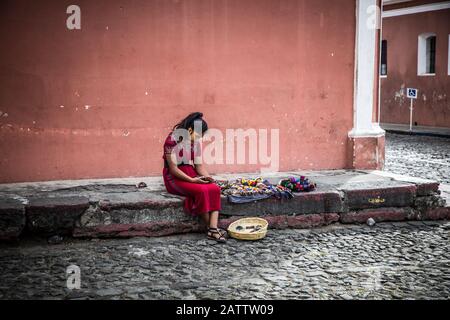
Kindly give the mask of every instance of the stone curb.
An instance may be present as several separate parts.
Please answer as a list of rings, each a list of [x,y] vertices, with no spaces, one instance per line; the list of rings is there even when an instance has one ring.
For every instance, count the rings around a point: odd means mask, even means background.
[[[27,234],[46,236],[57,235],[67,235],[77,237],[115,237],[162,236],[181,233],[198,232],[204,229],[197,220],[183,213],[182,198],[158,191],[104,192],[97,191],[76,196],[55,192],[40,193],[27,199],[10,193],[0,201],[0,240],[16,239]],[[221,226],[225,228],[234,220],[247,216],[257,216],[266,218],[271,229],[298,228],[309,228],[323,226],[333,223],[366,223],[369,218],[373,218],[376,222],[387,221],[426,220],[443,220],[450,219],[450,208],[440,195],[438,183],[427,180],[401,176],[386,180],[375,179],[368,182],[361,179],[355,183],[344,183],[338,186],[322,184],[321,188],[313,192],[296,194],[292,200],[279,200],[274,198],[243,204],[231,204],[222,196]],[[382,173],[389,177],[389,173]]]

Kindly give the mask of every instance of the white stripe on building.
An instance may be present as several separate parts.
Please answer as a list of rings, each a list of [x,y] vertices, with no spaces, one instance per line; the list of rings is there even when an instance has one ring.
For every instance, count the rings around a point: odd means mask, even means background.
[[[443,2],[439,3],[423,5],[411,7],[396,9],[385,11],[383,12],[382,17],[385,18],[405,15],[414,14],[433,11],[441,10],[450,9],[450,1],[446,1],[448,2]]]

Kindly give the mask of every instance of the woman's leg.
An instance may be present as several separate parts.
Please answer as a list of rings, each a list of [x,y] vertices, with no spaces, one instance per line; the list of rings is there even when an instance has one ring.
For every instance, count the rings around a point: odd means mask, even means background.
[[[214,237],[222,242],[225,242],[226,240],[227,235],[226,231],[223,230],[218,228],[218,225],[219,211],[212,211],[210,214],[209,221],[209,225],[208,236],[210,236]]]
[[[188,213],[200,215],[201,219],[205,224],[208,229],[217,229],[218,227],[219,210],[221,209],[221,190],[219,186],[215,184],[195,184],[173,178],[168,172],[164,177],[167,190],[171,193],[170,191],[176,192],[187,197],[185,200],[185,208]],[[212,231],[207,232],[218,239],[220,239],[227,233],[223,230]],[[187,174],[192,177],[196,176],[196,173],[189,172],[189,167],[185,166],[183,171]],[[198,212],[206,212],[204,213],[198,214]]]
[[[216,228],[218,227],[218,223],[219,211],[212,211],[210,214],[209,223],[209,227],[212,228]]]
[[[204,223],[206,228],[209,228],[210,226],[210,214],[208,213],[203,213],[205,214],[201,214],[201,219],[202,219]]]

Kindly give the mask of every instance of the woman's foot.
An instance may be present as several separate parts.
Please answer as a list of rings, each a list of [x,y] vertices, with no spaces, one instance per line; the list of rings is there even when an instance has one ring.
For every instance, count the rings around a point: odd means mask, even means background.
[[[228,232],[224,229],[217,227],[219,228],[217,228],[222,235],[226,238],[228,238]]]
[[[225,234],[223,229],[215,228],[209,228],[207,234],[207,238],[211,240],[215,240],[215,241],[220,243],[224,243],[227,241],[226,236],[226,231]]]
[[[205,226],[205,227],[204,231],[205,229],[208,233],[209,229],[218,229],[218,230],[225,238],[229,238],[229,236],[227,230],[224,229],[219,227],[215,228]]]

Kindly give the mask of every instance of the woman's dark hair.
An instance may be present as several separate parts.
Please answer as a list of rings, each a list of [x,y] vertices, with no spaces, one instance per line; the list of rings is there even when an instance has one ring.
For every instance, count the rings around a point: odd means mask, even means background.
[[[204,134],[208,129],[207,121],[203,120],[203,113],[199,112],[195,112],[190,114],[184,119],[177,124],[175,125],[173,129],[184,129],[188,130],[190,127],[193,131],[194,129],[194,125],[195,121],[201,121],[202,127],[202,134]]]

